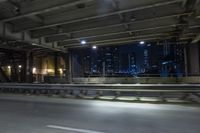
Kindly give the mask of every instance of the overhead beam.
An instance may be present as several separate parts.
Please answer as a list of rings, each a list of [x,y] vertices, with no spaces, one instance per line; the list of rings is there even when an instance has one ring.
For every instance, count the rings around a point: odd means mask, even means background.
[[[36,22],[42,23],[43,21],[44,20],[40,17],[35,15],[33,16],[29,16],[30,19]]]
[[[28,13],[27,13],[13,17],[4,19],[2,20],[0,20],[0,22],[7,22],[23,18],[32,16],[45,13],[58,10],[64,8],[70,7],[78,4],[90,2],[95,0],[77,0],[74,2],[69,3],[56,6],[55,6],[48,8],[37,11],[32,12]]]
[[[79,39],[79,40],[83,38],[86,39],[95,38],[100,37],[104,37],[109,36],[118,35],[131,32],[134,33],[134,32],[149,31],[158,29],[162,29],[167,28],[174,27],[177,25],[168,25],[170,26],[166,26],[154,27],[148,28],[136,30],[124,31],[118,32],[114,32],[106,34],[95,35],[91,36],[87,36],[79,38],[75,38],[63,40],[57,40],[58,42],[67,41],[65,42],[75,40]]]
[[[82,28],[81,30],[75,30],[59,32],[52,33],[52,32],[48,34],[48,33],[41,34],[43,33],[39,32],[41,33],[38,33],[40,35],[37,35],[37,32],[38,31],[32,32],[30,33],[33,35],[30,35],[34,38],[43,37],[48,37],[60,35],[65,35],[81,32],[85,32],[94,30],[98,30],[108,28],[117,27],[125,25],[135,24],[136,23],[147,22],[153,20],[159,21],[160,19],[164,19],[176,17],[187,15],[189,15],[193,14],[192,12],[190,13],[174,14],[165,16],[157,17],[150,18],[142,20],[137,20],[133,22],[118,22],[115,24],[106,25],[104,24],[101,26],[95,26]]]
[[[141,39],[137,39],[133,40],[130,40],[120,41],[107,43],[95,44],[97,46],[103,46],[107,45],[105,46],[116,45],[114,46],[118,45],[121,45],[131,43],[136,43],[140,41],[141,41]],[[148,38],[142,39],[144,41],[159,42],[163,40],[164,39],[153,37],[152,38]],[[75,44],[77,45],[68,45],[63,47],[68,48],[79,48],[88,47],[88,45],[86,46],[82,46],[79,44]],[[189,39],[191,38],[183,38],[183,39],[178,42],[182,44],[187,44]],[[171,39],[171,37],[166,37],[165,40],[167,40]],[[162,45],[161,43],[158,44]]]
[[[106,43],[113,43],[113,44],[117,43],[121,41],[132,40],[137,40],[141,41],[142,40],[147,39],[151,40],[148,38],[156,38],[164,40],[167,38],[171,38],[176,36],[177,35],[173,35],[169,33],[160,33],[158,34],[150,34],[138,36],[132,37],[126,37],[113,39],[109,39],[97,41],[94,41],[88,42],[88,45],[92,44],[93,46],[93,44],[98,45],[99,43],[99,45],[103,43],[103,44]],[[80,45],[79,43],[69,44],[65,44],[65,42],[61,42],[59,46],[69,46]],[[192,38],[193,36],[192,37],[189,33],[189,37]],[[186,34],[182,36],[187,36],[187,34]]]
[[[124,17],[121,13],[118,14],[120,19],[121,20],[123,25],[124,25],[125,30],[129,31],[127,30],[129,30],[129,25],[125,23],[123,23],[124,20],[125,22]],[[119,11],[120,9],[118,3],[117,4],[116,0],[111,0],[112,4],[116,11]],[[128,32],[130,36],[132,36],[132,32]]]
[[[6,0],[0,0],[0,3],[8,1]]]
[[[45,28],[57,26],[62,25],[73,23],[89,20],[94,19],[105,17],[106,17],[119,14],[135,11],[140,10],[156,7],[167,5],[173,4],[184,1],[182,0],[172,0],[174,1],[169,1],[158,3],[152,5],[148,5],[134,8],[122,10],[108,13],[98,15],[89,17],[82,18],[69,21],[61,22],[50,24],[33,27],[24,27],[23,29],[19,29],[15,32],[18,32],[30,30],[35,30]]]
[[[198,34],[192,41],[192,43],[198,43],[200,40],[200,34]]]
[[[28,32],[25,32],[13,34],[12,31],[12,25],[8,23],[4,24],[6,23],[0,23],[0,35],[2,39],[4,44],[17,44],[17,46],[20,46],[19,44],[25,44],[29,46],[30,46],[30,50],[32,46],[33,47],[39,47],[44,48],[54,51],[66,52],[64,50],[59,48],[55,48],[51,47],[52,46],[44,42],[40,43],[39,39],[31,39],[31,38]],[[5,48],[9,48],[9,46],[8,45],[4,45]],[[13,50],[14,48],[15,50],[16,46],[12,46]],[[24,50],[22,46],[21,50]]]
[[[195,12],[195,9],[194,9],[197,2],[197,0],[185,0],[184,3],[184,5],[183,5],[185,9],[185,12]],[[189,16],[183,16],[179,18],[180,24],[186,24],[182,27],[183,26],[179,27],[176,28],[179,28],[180,33],[179,34],[179,35],[183,34],[184,30],[189,29],[189,21],[188,20]]]

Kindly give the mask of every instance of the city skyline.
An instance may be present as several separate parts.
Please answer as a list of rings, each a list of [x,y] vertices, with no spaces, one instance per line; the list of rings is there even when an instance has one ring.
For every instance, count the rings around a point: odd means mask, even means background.
[[[184,68],[181,66],[183,61],[183,48],[179,45],[172,45],[168,43],[164,45],[160,45],[148,43],[143,44],[137,43],[139,44],[129,44],[121,46],[94,47],[96,49],[90,48],[84,48],[72,51],[74,55],[77,57],[76,61],[81,67],[74,69],[80,69],[77,74],[83,74],[84,76],[91,75],[114,76],[118,74],[127,75],[133,75],[131,76],[142,74],[152,74],[164,76],[169,76],[169,73],[176,73],[177,71],[182,72]],[[168,64],[162,64],[166,62]]]

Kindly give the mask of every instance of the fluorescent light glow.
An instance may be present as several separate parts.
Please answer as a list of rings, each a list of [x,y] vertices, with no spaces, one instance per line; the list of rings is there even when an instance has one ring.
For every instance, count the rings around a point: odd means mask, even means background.
[[[133,18],[132,17],[131,21],[135,21],[137,19]]]
[[[149,47],[152,45],[150,44],[146,45]]]
[[[32,45],[38,45],[36,43],[32,43]]]
[[[141,46],[142,45],[146,43],[143,41],[140,42]]]
[[[96,49],[97,49],[97,46],[94,46],[91,48]]]
[[[84,40],[82,40],[81,43],[82,45],[86,45],[84,44],[88,43]]]
[[[59,70],[61,75],[62,73],[63,75],[63,69],[61,67]]]
[[[34,75],[35,73],[36,75],[36,68],[34,67],[32,71]]]

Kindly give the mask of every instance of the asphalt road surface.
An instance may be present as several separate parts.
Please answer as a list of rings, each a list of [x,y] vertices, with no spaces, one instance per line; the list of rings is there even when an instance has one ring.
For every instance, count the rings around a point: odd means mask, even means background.
[[[33,96],[16,96],[0,95],[0,133],[200,133],[200,107],[192,105],[176,105],[136,103],[109,102],[105,101],[76,100],[70,99],[62,99],[52,98]]]

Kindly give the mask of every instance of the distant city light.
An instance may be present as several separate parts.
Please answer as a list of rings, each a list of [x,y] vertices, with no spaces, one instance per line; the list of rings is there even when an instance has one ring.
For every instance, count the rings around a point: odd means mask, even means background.
[[[96,49],[97,49],[97,46],[94,46],[91,48]]]
[[[22,66],[20,65],[17,67],[22,68]]]
[[[82,45],[86,45],[84,44],[88,43],[84,40],[82,40],[81,43]]]
[[[146,43],[143,41],[140,42],[141,46],[142,45]]]

